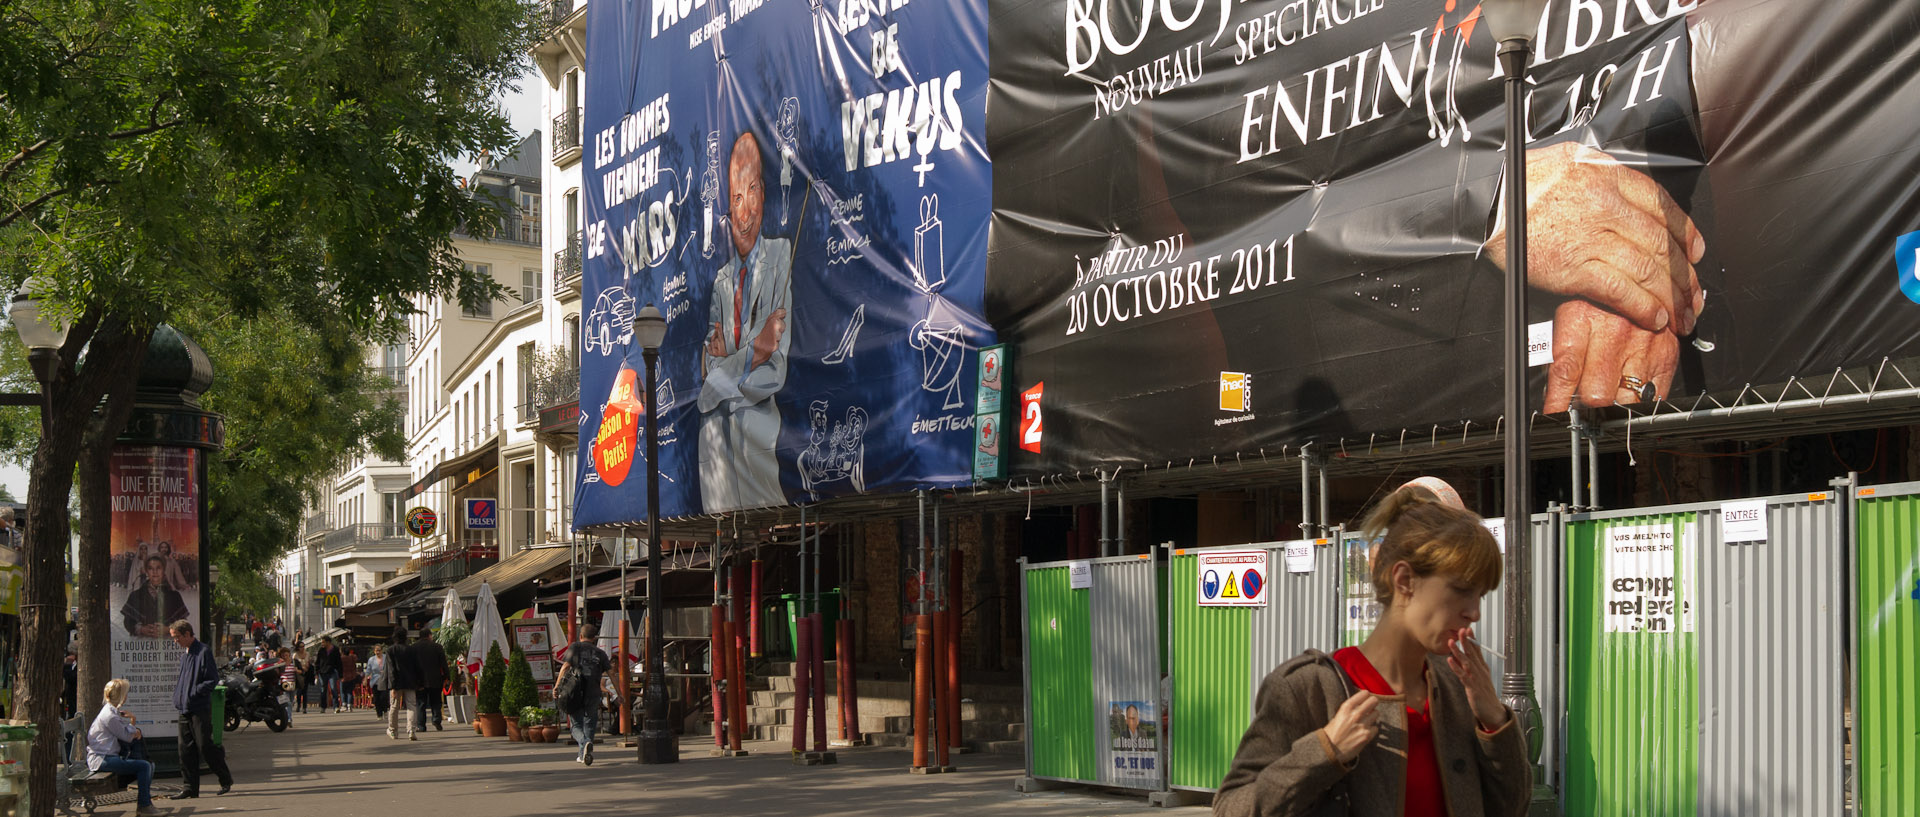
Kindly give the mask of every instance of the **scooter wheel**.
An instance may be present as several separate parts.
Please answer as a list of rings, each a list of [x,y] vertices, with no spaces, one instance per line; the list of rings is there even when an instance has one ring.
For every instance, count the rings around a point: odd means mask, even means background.
[[[241,719],[238,712],[230,709],[225,713],[224,722],[224,731],[229,732],[235,732],[239,730],[241,725]]]
[[[288,722],[282,713],[275,712],[267,715],[263,719],[265,724],[271,732],[278,733],[283,731],[288,727]]]

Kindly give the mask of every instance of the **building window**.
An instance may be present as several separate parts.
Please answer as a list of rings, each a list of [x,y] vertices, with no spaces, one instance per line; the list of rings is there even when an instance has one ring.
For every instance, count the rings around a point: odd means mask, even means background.
[[[580,359],[579,355],[581,324],[578,314],[568,316],[564,322],[566,333],[566,345],[569,362],[573,368],[578,369]]]
[[[491,318],[493,313],[491,302],[486,302],[475,308],[470,308],[464,305],[462,307],[462,316],[470,318]],[[491,277],[490,265],[465,262],[464,264],[467,270],[476,274],[481,277]]]
[[[524,423],[530,420],[536,408],[536,389],[534,379],[534,343],[524,343],[517,347],[516,355],[518,376],[520,387],[520,403],[519,420]]]
[[[530,303],[539,301],[543,295],[543,283],[541,270],[537,268],[522,268],[522,283],[520,291],[520,298],[522,303]]]

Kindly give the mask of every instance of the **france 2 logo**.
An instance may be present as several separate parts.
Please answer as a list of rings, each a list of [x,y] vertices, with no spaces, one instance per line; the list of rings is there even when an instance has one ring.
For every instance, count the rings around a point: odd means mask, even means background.
[[[1920,230],[1897,237],[1895,245],[1895,255],[1896,265],[1899,275],[1899,285],[1903,294],[1915,303],[1920,303]]]

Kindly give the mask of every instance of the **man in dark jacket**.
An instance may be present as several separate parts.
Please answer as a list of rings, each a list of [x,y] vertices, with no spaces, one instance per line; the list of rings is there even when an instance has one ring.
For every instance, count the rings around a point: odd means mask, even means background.
[[[423,632],[409,649],[412,653],[420,676],[420,682],[417,694],[418,705],[415,713],[413,727],[415,732],[425,731],[430,710],[432,724],[435,730],[443,730],[442,692],[446,677],[447,658],[444,648]]]
[[[191,625],[186,620],[176,620],[168,629],[176,644],[184,648],[172,702],[179,713],[179,751],[183,776],[183,790],[171,799],[186,799],[198,797],[201,760],[202,756],[221,784],[218,794],[226,794],[231,790],[233,779],[226,763],[223,746],[212,743],[211,695],[220,678],[210,648],[195,638]]]
[[[330,707],[336,712],[344,712],[344,701],[341,695],[341,678],[344,665],[340,649],[335,645],[331,636],[323,636],[319,650],[315,654],[313,671],[320,681],[322,688],[322,712]]]
[[[404,728],[406,740],[418,740],[415,731],[415,708],[417,704],[416,692],[421,684],[421,673],[414,647],[408,645],[407,631],[403,626],[395,630],[388,650],[389,676],[391,683],[391,705],[388,711],[387,733],[390,738],[399,739]]]

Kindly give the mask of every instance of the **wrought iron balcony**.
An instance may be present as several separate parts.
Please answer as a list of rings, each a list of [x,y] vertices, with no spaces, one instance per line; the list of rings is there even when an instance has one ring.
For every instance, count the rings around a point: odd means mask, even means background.
[[[330,554],[348,549],[374,549],[383,551],[404,550],[408,547],[408,539],[404,524],[361,523],[347,525],[328,531],[322,541],[321,551]]]
[[[538,246],[541,242],[541,219],[536,216],[524,216],[517,213],[504,213],[492,225],[491,235],[479,235],[477,231],[468,229],[468,225],[462,225],[454,231],[457,236],[489,241],[511,243]]]
[[[582,133],[583,111],[579,108],[571,108],[552,118],[552,158],[557,164],[572,158],[577,158],[582,148]]]
[[[580,277],[582,273],[581,259],[582,247],[582,234],[577,232],[567,238],[565,247],[554,253],[554,274],[556,281],[561,288],[577,291]]]
[[[570,16],[577,6],[575,0],[549,0],[549,21],[552,26],[559,27]]]
[[[578,401],[580,392],[579,369],[574,366],[534,380],[532,384],[531,404],[535,412],[542,409]]]

